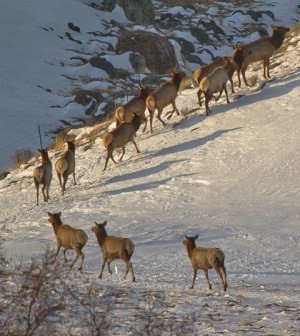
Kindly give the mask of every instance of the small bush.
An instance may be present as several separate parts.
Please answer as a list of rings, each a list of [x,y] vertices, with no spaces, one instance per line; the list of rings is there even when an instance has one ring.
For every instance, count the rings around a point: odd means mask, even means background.
[[[14,165],[19,165],[23,164],[27,162],[32,158],[34,157],[34,155],[33,151],[29,148],[22,148],[24,149],[19,149],[14,152],[11,156],[11,158],[13,161]]]

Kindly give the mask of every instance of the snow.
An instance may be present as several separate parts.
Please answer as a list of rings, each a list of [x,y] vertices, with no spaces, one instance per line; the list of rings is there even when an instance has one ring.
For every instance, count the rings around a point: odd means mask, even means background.
[[[223,96],[219,102],[211,104],[212,114],[207,117],[203,108],[198,107],[195,88],[183,91],[175,102],[184,116],[173,116],[165,128],[155,119],[154,134],[138,132],[136,140],[141,151],[138,155],[130,143],[122,162],[115,165],[110,161],[107,170],[103,172],[105,153],[100,137],[88,150],[78,146],[76,153],[76,167],[77,185],[73,187],[72,178],[68,180],[66,195],[61,195],[57,177],[53,176],[49,202],[36,206],[32,175],[33,167],[14,170],[0,184],[1,239],[6,256],[26,262],[33,257],[38,257],[46,246],[55,247],[54,233],[48,222],[47,212],[62,211],[63,222],[86,230],[90,239],[84,249],[86,256],[82,275],[76,270],[70,272],[70,282],[82,277],[107,289],[127,288],[133,298],[141,297],[146,290],[161,293],[170,305],[168,312],[177,316],[194,314],[199,335],[271,335],[295,335],[299,333],[300,279],[299,242],[299,173],[300,169],[299,128],[300,121],[299,108],[300,99],[299,36],[295,37],[287,52],[276,57],[277,66],[271,69],[272,79],[260,87],[236,89],[236,94],[230,94],[231,104],[227,105]],[[27,34],[36,34],[24,13],[26,6],[33,22],[38,19],[38,25],[46,26],[34,1],[24,6],[15,1],[5,3],[0,15],[8,19],[10,13],[23,17],[14,28],[6,21],[11,39],[6,41],[20,46],[19,53],[11,57],[13,65],[6,59],[1,97],[11,97],[10,101],[5,100],[5,111],[12,111],[1,120],[1,137],[17,134],[25,142],[34,137],[37,105],[42,109],[48,95],[35,86],[41,73],[47,86],[63,90],[66,83],[62,80],[55,85],[55,66],[45,72],[44,59],[60,57],[61,46],[56,39],[55,52],[51,54],[46,46],[54,42],[49,34],[47,39],[41,38],[43,56],[34,57],[37,52]],[[103,279],[98,279],[102,257],[95,237],[91,231],[94,221],[100,222],[108,220],[107,229],[109,234],[128,237],[137,245],[132,260],[137,282],[123,281],[124,265],[120,262],[113,262],[114,275],[110,276],[105,269]],[[225,253],[228,278],[228,291],[223,293],[219,279],[213,270],[209,272],[213,290],[209,292],[203,273],[199,270],[194,290],[189,289],[192,278],[192,268],[182,241],[185,235],[199,235],[197,245],[221,247]],[[57,23],[49,13],[56,13],[53,3],[61,9],[75,3],[70,1],[46,3],[45,12],[58,30]],[[44,128],[54,122],[58,114],[48,112],[43,117]],[[92,127],[73,131],[78,139],[92,131]],[[92,9],[76,1],[81,11]],[[10,57],[9,49],[1,50],[1,60],[6,52]],[[73,10],[70,14],[82,17],[82,13]],[[246,74],[250,77],[256,74],[252,69]],[[43,71],[31,72],[32,66]],[[53,162],[58,157],[50,151]],[[259,66],[258,77],[262,78],[262,70]],[[5,32],[0,30],[1,40]],[[28,83],[25,90],[24,77]],[[20,120],[21,111],[25,117]],[[25,63],[19,62],[22,56]]]

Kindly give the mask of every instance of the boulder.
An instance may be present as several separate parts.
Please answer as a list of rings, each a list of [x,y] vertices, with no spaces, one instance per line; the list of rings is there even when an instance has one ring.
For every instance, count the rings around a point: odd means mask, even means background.
[[[116,53],[122,53],[130,51],[141,54],[145,59],[146,65],[149,70],[153,73],[158,74],[164,74],[169,73],[175,69],[178,65],[174,48],[173,46],[167,38],[154,33],[147,32],[142,30],[135,31],[123,31],[118,38],[118,41],[116,47]]]
[[[124,11],[126,18],[136,24],[145,26],[153,24],[155,19],[155,10],[153,4],[151,0],[104,0],[102,4],[103,8],[108,11],[112,11],[118,4]]]

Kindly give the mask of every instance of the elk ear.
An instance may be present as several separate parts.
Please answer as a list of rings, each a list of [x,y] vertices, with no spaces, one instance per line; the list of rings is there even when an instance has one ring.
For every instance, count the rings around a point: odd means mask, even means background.
[[[185,237],[186,239],[190,239],[189,238],[186,234]]]
[[[196,240],[198,239],[198,234],[193,238]]]
[[[61,210],[58,214],[60,217],[62,214]]]
[[[51,217],[53,215],[49,212],[47,212],[48,216]]]
[[[107,221],[105,220],[103,224],[105,227],[107,225]]]

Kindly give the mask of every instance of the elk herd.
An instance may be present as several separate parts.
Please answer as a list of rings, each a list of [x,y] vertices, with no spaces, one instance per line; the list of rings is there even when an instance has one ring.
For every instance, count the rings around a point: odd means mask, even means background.
[[[199,106],[202,106],[201,95],[204,94],[206,116],[210,113],[209,103],[213,97],[217,101],[225,90],[227,103],[230,103],[226,86],[230,80],[232,93],[234,93],[233,74],[237,71],[238,81],[238,86],[241,87],[241,74],[245,85],[249,86],[246,76],[246,70],[251,63],[261,61],[263,65],[263,72],[264,78],[270,78],[270,58],[282,44],[289,28],[277,26],[272,26],[273,32],[271,36],[262,37],[250,43],[234,46],[232,57],[221,57],[209,64],[201,67],[193,72],[193,78],[198,84],[197,94]],[[139,85],[140,91],[139,95],[133,98],[127,103],[116,108],[115,113],[116,129],[103,134],[102,141],[107,153],[103,170],[106,170],[110,158],[115,163],[113,152],[117,147],[122,149],[121,161],[125,153],[125,147],[127,143],[132,142],[139,153],[139,150],[135,140],[135,135],[142,123],[146,123],[143,129],[144,133],[147,126],[146,107],[149,112],[149,118],[150,132],[153,133],[153,117],[157,109],[157,118],[165,127],[166,123],[161,118],[163,109],[171,104],[173,109],[168,116],[169,120],[175,112],[179,115],[175,102],[182,80],[187,77],[184,72],[173,71],[171,80],[165,82],[153,91],[143,84]],[[95,235],[103,255],[103,261],[99,277],[101,279],[106,262],[111,274],[110,263],[116,259],[121,259],[126,265],[125,279],[130,270],[134,282],[135,277],[130,259],[134,251],[134,244],[130,239],[107,235],[106,228],[106,221],[100,224],[96,222],[92,230]],[[193,288],[198,269],[203,270],[211,290],[211,285],[208,278],[208,270],[213,268],[219,276],[222,281],[224,292],[227,288],[226,270],[224,264],[225,256],[223,251],[218,248],[212,248],[196,247],[195,241],[199,236],[190,237],[186,236],[183,243],[186,247],[194,272],[191,288]],[[54,261],[62,247],[64,250],[64,257],[66,262],[66,252],[69,248],[77,253],[71,267],[81,258],[80,270],[82,269],[84,258],[83,248],[88,240],[87,232],[62,223],[61,212],[52,214],[48,211],[49,221],[52,225],[57,241],[57,250],[54,257]],[[36,192],[36,204],[39,205],[39,188],[42,184],[42,191],[45,203],[50,199],[49,189],[52,178],[52,164],[46,149],[39,149],[42,159],[42,164],[34,169],[33,175]],[[69,176],[73,174],[73,182],[76,186],[75,173],[75,143],[67,140],[67,149],[55,163],[55,168],[63,195],[66,190],[66,184]]]

